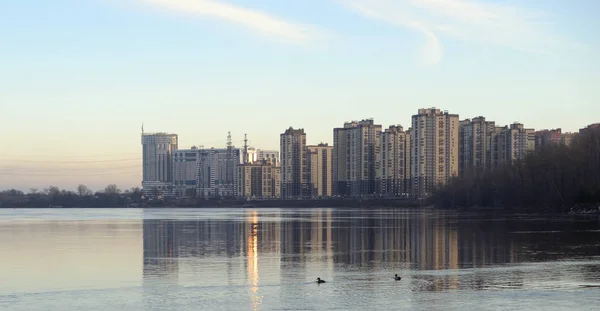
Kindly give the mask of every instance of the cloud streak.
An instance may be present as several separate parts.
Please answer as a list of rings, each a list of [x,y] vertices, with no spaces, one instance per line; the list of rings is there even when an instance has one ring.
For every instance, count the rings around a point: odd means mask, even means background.
[[[312,27],[286,21],[261,11],[233,5],[219,0],[136,0],[139,2],[175,12],[192,15],[219,19],[243,26],[259,34],[267,36],[288,43],[300,44],[305,43],[313,39],[317,36],[317,31]]]
[[[542,27],[549,15],[544,12],[507,5],[490,3],[479,0],[336,0],[346,7],[366,16],[399,26],[407,27],[425,35],[427,40],[424,46],[429,63],[435,64],[442,59],[443,51],[439,36],[447,36],[467,40],[497,45],[524,52],[542,54],[553,55],[559,50],[567,46],[576,47],[575,43],[554,35]]]

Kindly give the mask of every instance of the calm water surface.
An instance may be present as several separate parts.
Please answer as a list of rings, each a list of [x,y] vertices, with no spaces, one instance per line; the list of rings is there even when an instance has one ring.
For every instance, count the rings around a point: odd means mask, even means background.
[[[523,215],[504,216],[427,210],[329,209],[296,210],[292,209],[57,209],[24,210],[0,209],[0,309],[15,310],[463,310],[598,310],[600,303],[600,222],[597,217],[566,217],[539,218]],[[320,285],[314,282],[318,276],[328,282]],[[392,280],[395,273],[403,277],[401,281]]]

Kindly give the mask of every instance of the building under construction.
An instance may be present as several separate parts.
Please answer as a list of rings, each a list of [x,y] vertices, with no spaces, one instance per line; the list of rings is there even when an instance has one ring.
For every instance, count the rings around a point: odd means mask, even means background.
[[[174,152],[173,161],[173,196],[180,198],[201,198],[206,199],[235,197],[237,190],[237,166],[242,163],[242,153],[239,148],[235,148],[231,142],[231,135],[229,134],[226,148],[214,148],[206,149],[202,146],[189,149],[178,150]]]

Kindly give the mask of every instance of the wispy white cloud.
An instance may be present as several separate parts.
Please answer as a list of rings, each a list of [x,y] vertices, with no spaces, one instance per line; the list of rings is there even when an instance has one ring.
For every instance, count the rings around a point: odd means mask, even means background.
[[[552,55],[560,49],[566,46],[576,47],[575,42],[570,42],[553,34],[543,27],[550,15],[545,12],[508,5],[495,3],[491,3],[480,0],[336,0],[345,6],[369,17],[378,19],[395,25],[407,27],[423,33],[428,38],[424,47],[427,52],[429,63],[436,63],[441,60],[443,52],[439,37],[442,35],[503,46],[520,51]]]
[[[294,23],[268,14],[259,10],[247,8],[227,3],[220,0],[136,0],[139,2],[154,6],[159,8],[181,13],[219,19],[244,26],[254,31],[259,34],[265,35],[275,39],[289,43],[304,43],[310,41],[318,36],[318,30],[311,26]]]

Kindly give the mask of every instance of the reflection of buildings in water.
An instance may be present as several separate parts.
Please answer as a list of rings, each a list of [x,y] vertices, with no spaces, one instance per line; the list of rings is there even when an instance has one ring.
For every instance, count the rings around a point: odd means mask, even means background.
[[[312,210],[311,220],[310,225],[311,223],[312,228],[310,229],[311,233],[310,235],[311,239],[308,243],[310,246],[312,251],[316,253],[316,260],[321,261],[323,260],[324,237],[323,236],[323,218],[322,212],[319,208],[319,210]]]
[[[164,281],[168,279],[177,282],[182,267],[179,258],[218,256],[231,257],[241,254],[240,245],[246,245],[245,241],[240,242],[235,237],[241,236],[243,223],[208,220],[190,221],[158,220],[144,220],[143,229],[143,275],[145,281],[157,277]],[[233,269],[231,261],[226,261],[227,278],[230,281],[237,276],[231,272]],[[194,269],[194,266],[186,265],[187,269]],[[194,275],[196,271],[188,271]]]
[[[281,261],[287,265],[289,263],[292,267],[298,265],[305,266],[308,259],[315,263],[325,262],[329,265],[333,265],[333,249],[334,231],[332,228],[333,214],[331,210],[314,209],[310,211],[310,215],[305,215],[297,212],[287,217],[294,220],[280,221],[281,243]]]
[[[423,270],[427,270],[454,269],[458,268],[458,236],[455,228],[448,225],[448,219],[441,215],[437,217],[433,217],[424,214],[416,218],[412,218],[413,221],[407,221],[405,233],[411,236],[407,251],[407,260],[411,262],[419,268]]]
[[[328,273],[332,274],[334,269],[333,252],[333,246],[332,239],[333,235],[332,230],[333,230],[332,226],[333,222],[332,212],[331,208],[326,211],[326,244],[327,262]]]
[[[461,222],[456,215],[439,213],[416,215],[412,211],[400,210],[350,210],[315,209],[308,212],[286,212],[284,220],[280,210],[271,210],[267,212],[247,211],[245,221],[221,220],[175,221],[145,220],[143,225],[144,237],[144,279],[154,276],[165,277],[178,281],[181,268],[178,257],[190,257],[205,258],[212,257],[231,258],[224,261],[222,273],[226,273],[225,282],[232,284],[244,273],[255,294],[259,292],[259,283],[265,282],[265,277],[279,279],[285,270],[292,271],[294,267],[305,267],[308,259],[311,265],[322,264],[332,272],[335,262],[350,265],[364,265],[377,269],[412,267],[424,270],[456,269],[465,265],[475,267],[515,261],[512,249],[516,247],[506,236],[506,228],[489,226],[481,227],[475,222]],[[438,287],[453,288],[457,286],[457,276],[451,273],[432,285],[432,290]],[[262,216],[273,220],[260,220]],[[206,273],[200,268],[198,274]]]
[[[175,223],[170,221],[144,220],[143,223],[143,278],[146,282],[149,278],[156,277],[167,278],[176,281],[178,277],[178,266],[177,253],[178,249],[177,245],[176,230]]]
[[[511,263],[519,261],[517,254],[514,250],[518,247],[518,242],[510,240],[510,235],[504,223],[499,221],[462,222],[458,227],[460,236],[460,249],[459,260],[464,267],[483,267],[498,264]]]
[[[290,262],[295,263],[303,260],[304,250],[304,221],[296,219],[302,217],[298,213],[294,213],[288,216],[294,220],[285,219],[281,221],[281,237],[280,246],[282,258],[280,259],[284,262]]]
[[[369,265],[375,268],[394,263],[414,264],[421,269],[450,269],[458,267],[458,236],[456,230],[448,226],[445,219],[424,217],[417,218],[408,216],[406,211],[394,210],[381,210],[372,217],[374,211],[355,211],[347,221],[339,223],[333,235],[335,243],[333,243],[336,262],[351,264]]]

